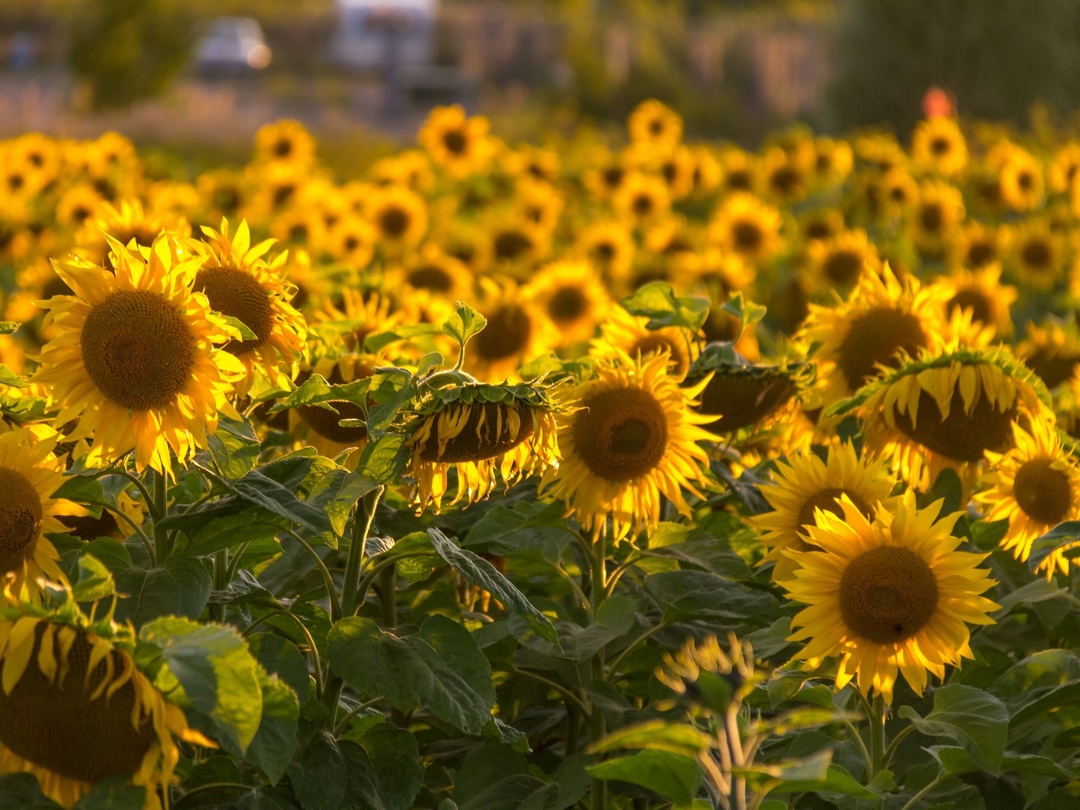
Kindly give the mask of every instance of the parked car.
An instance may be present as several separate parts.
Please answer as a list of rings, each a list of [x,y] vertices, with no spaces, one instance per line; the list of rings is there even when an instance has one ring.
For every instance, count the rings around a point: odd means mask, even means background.
[[[433,62],[437,4],[437,0],[335,0],[338,20],[330,50],[332,60],[343,66],[357,70],[382,71],[408,65],[429,65]]]
[[[196,43],[194,51],[195,70],[202,75],[242,75],[266,68],[271,62],[271,51],[266,43],[262,28],[256,19],[248,17],[220,17],[210,21]]]

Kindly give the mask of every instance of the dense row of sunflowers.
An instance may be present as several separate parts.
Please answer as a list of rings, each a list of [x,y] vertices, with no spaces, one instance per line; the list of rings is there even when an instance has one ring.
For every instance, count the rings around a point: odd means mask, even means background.
[[[1009,133],[940,116],[921,122],[907,148],[879,132],[837,141],[792,129],[758,150],[684,142],[677,114],[649,101],[631,115],[625,147],[584,136],[548,147],[506,144],[456,106],[432,111],[414,147],[377,161],[361,180],[338,183],[317,164],[315,140],[295,121],[264,126],[249,166],[211,170],[190,181],[149,176],[130,142],[114,133],[83,143],[30,134],[0,144],[0,258],[6,281],[0,449],[0,563],[7,577],[0,624],[0,771],[33,773],[45,795],[66,807],[123,784],[148,807],[215,800],[258,806],[335,806],[311,775],[315,744],[357,751],[376,720],[407,736],[421,775],[391,799],[341,793],[339,806],[497,806],[434,779],[437,745],[447,723],[475,736],[481,726],[367,678],[391,665],[346,658],[363,636],[442,652],[455,632],[423,617],[453,617],[497,663],[505,636],[534,657],[566,646],[571,619],[584,676],[516,657],[501,676],[446,668],[435,678],[475,677],[508,746],[531,703],[506,685],[532,678],[534,705],[560,705],[560,731],[541,735],[567,759],[588,739],[593,808],[656,798],[728,807],[760,806],[769,792],[918,802],[962,785],[946,761],[936,775],[898,769],[902,739],[912,733],[963,740],[964,719],[909,725],[884,746],[889,707],[964,688],[989,700],[968,713],[1006,711],[1003,700],[957,679],[967,666],[1001,676],[1039,650],[988,635],[994,623],[1059,626],[1032,608],[1066,595],[1080,514],[1080,330],[1068,314],[1080,293],[1080,144],[1027,145]],[[257,625],[305,656],[298,678],[256,655],[254,688],[264,699],[245,737],[213,688],[201,702],[184,667],[209,666],[225,682],[223,652],[175,645],[209,631],[240,646]],[[441,533],[481,537],[496,514],[522,532],[563,533],[545,577],[511,530],[477,556]],[[1016,741],[1014,762],[1045,761],[1027,800],[1070,789],[1070,746]],[[738,589],[748,608],[681,607],[657,594],[675,573]],[[686,794],[642,775],[653,746],[694,767]],[[409,554],[454,569],[452,606],[410,590],[434,568],[406,569]],[[591,677],[634,695],[627,715],[611,716]],[[782,715],[808,695],[823,681],[830,688],[824,715]],[[156,611],[145,596],[156,574],[184,592]],[[1005,742],[994,759],[975,734],[974,767],[1001,776]],[[786,776],[782,764],[823,752],[822,769]],[[756,640],[760,658],[741,640],[725,654],[713,636],[727,629]],[[799,723],[824,730],[816,748],[789,745]],[[275,748],[252,738],[284,717],[286,741]],[[561,783],[536,759],[531,791]],[[207,771],[219,746],[244,767]],[[664,618],[625,606],[648,592]],[[397,602],[408,603],[414,631],[398,630]],[[543,806],[567,807],[585,799],[585,787]],[[623,759],[597,758],[620,747],[646,749]],[[683,702],[656,702],[663,683]],[[293,707],[274,718],[270,694]],[[379,770],[373,742],[360,752]]]

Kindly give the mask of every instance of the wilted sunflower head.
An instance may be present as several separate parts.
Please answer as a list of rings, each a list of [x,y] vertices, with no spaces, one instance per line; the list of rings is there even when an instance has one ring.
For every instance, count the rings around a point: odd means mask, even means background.
[[[318,404],[301,405],[288,410],[288,429],[296,440],[316,448],[322,456],[337,459],[347,450],[360,451],[366,445],[368,433],[365,425],[342,425],[343,420],[366,421],[366,410],[354,401],[342,399],[327,399]],[[338,355],[323,354],[303,367],[295,380],[298,387],[316,374],[322,376],[330,386],[342,386],[373,376],[381,360],[371,355],[346,353]],[[351,452],[340,462],[347,466],[355,465],[359,452]]]
[[[676,379],[667,373],[667,352],[632,358],[618,351],[597,361],[593,375],[579,384],[568,396],[578,409],[559,417],[559,444],[563,462],[546,473],[540,488],[566,501],[568,509],[589,532],[601,533],[610,518],[612,536],[616,541],[659,522],[661,494],[685,515],[691,511],[682,492],[683,488],[700,496],[698,488],[706,478],[701,466],[709,463],[706,453],[696,442],[716,440],[714,436],[699,426],[712,418],[694,413],[691,407],[707,380],[692,388],[680,388]]]
[[[1015,447],[1004,453],[987,452],[989,472],[980,479],[981,489],[975,498],[987,508],[986,521],[1008,520],[1008,528],[1001,542],[1002,548],[1011,551],[1016,559],[1026,561],[1030,554],[1034,540],[1060,523],[1080,518],[1080,465],[1064,444],[1054,424],[1048,421],[1032,423],[1027,430],[1013,423]],[[1068,574],[1070,561],[1060,548],[1040,563],[1037,569],[1050,579],[1057,570]]]
[[[1025,424],[1053,420],[1051,399],[1043,383],[1004,347],[987,348],[961,348],[938,355],[924,351],[916,358],[907,360],[883,378],[864,387],[843,408],[857,407],[865,429],[867,451],[886,457],[910,487],[926,490],[945,467],[956,471],[969,494],[987,451],[1001,453],[1013,447],[1013,421]]]
[[[796,407],[801,394],[813,380],[814,368],[813,364],[796,362],[769,366],[726,361],[708,349],[691,366],[686,378],[686,385],[694,386],[705,377],[710,378],[699,396],[698,413],[714,417],[714,421],[703,426],[715,434],[729,434],[745,429],[766,427]]]
[[[749,641],[739,639],[732,633],[728,633],[728,652],[722,649],[715,635],[709,634],[699,641],[689,637],[676,653],[664,652],[663,663],[654,672],[658,680],[683,697],[694,707],[709,713],[721,714],[731,701],[740,701],[749,696],[765,678],[765,674],[755,668],[753,649]]]
[[[559,454],[555,430],[555,414],[566,409],[552,385],[541,382],[495,385],[479,383],[429,389],[408,427],[410,458],[408,476],[415,480],[413,499],[419,513],[430,505],[438,512],[449,489],[454,486],[453,504],[463,500],[468,504],[485,499],[497,486],[508,486],[519,479],[557,466]]]
[[[808,605],[791,622],[797,630],[789,640],[808,642],[796,657],[813,661],[829,656],[840,656],[834,688],[841,689],[854,678],[865,696],[877,691],[891,705],[898,671],[917,694],[924,693],[928,671],[943,679],[946,665],[959,665],[963,657],[973,658],[967,624],[993,624],[988,614],[1000,606],[980,595],[996,584],[979,565],[986,556],[956,550],[962,539],[950,533],[961,512],[938,518],[943,500],[918,510],[914,492],[909,490],[893,504],[891,520],[881,514],[870,520],[848,497],[841,500],[842,515],[819,509],[816,523],[805,533],[812,550],[786,552],[798,566],[792,578],[782,582],[792,600]]]
[[[58,614],[22,605],[0,610],[0,660],[4,669],[0,694],[0,774],[28,772],[36,777],[44,795],[69,808],[97,783],[111,777],[128,776],[132,784],[146,788],[146,808],[160,807],[159,791],[167,790],[180,755],[175,737],[213,747],[213,743],[188,727],[182,709],[168,702],[136,664],[134,630],[104,621],[91,625],[80,613],[66,605]]]

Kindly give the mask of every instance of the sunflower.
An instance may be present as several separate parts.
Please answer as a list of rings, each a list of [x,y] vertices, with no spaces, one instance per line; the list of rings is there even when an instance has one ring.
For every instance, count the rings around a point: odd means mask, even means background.
[[[907,224],[908,236],[923,255],[935,256],[946,253],[955,241],[958,229],[965,216],[965,210],[961,193],[959,189],[943,181],[929,181],[919,186],[918,199],[912,210]]]
[[[947,276],[937,279],[933,285],[946,291],[942,296],[945,301],[945,317],[950,320],[957,312],[970,311],[971,322],[992,328],[998,337],[1010,337],[1015,330],[1009,308],[1017,301],[1018,293],[1016,288],[1000,282],[1001,268],[999,264],[993,263],[976,270],[956,268]]]
[[[550,184],[555,183],[559,180],[560,172],[560,157],[558,152],[551,149],[542,148],[524,144],[512,150],[508,150],[502,155],[501,163],[508,173],[527,177]]]
[[[66,190],[56,203],[55,216],[57,224],[64,228],[75,231],[81,228],[98,210],[105,202],[99,193],[89,183],[77,183]]]
[[[953,249],[952,256],[954,262],[972,270],[978,270],[989,265],[1001,262],[1005,251],[1007,230],[1003,228],[999,228],[973,221],[964,225],[959,233]]]
[[[764,193],[770,200],[779,205],[792,205],[805,197],[809,188],[810,170],[814,156],[811,151],[799,150],[789,152],[777,147],[770,147],[761,155],[760,174]]]
[[[65,499],[51,497],[63,483],[64,461],[54,455],[58,434],[42,435],[25,428],[19,428],[0,434],[0,544],[0,577],[15,576],[15,583],[8,585],[6,590],[17,593],[24,588],[33,599],[41,593],[36,581],[43,577],[58,583],[66,583],[66,578],[58,566],[59,555],[44,533],[63,533],[67,530],[60,520],[60,516],[84,516],[87,510]]]
[[[484,382],[500,382],[515,374],[520,365],[549,351],[558,341],[557,330],[538,305],[522,289],[509,280],[504,280],[501,284],[482,278],[481,283],[482,296],[477,308],[487,320],[487,325],[468,345],[464,367],[467,372]]]
[[[793,363],[774,366],[757,366],[711,361],[707,350],[694,364],[683,383],[692,386],[705,375],[711,377],[700,395],[700,402],[696,409],[699,413],[711,416],[716,420],[703,426],[715,434],[728,434],[748,428],[761,429],[788,415],[798,407],[798,399],[813,375],[813,365],[804,363]]]
[[[1007,141],[1003,141],[994,147],[987,156],[987,163],[998,172],[1000,197],[1003,203],[1014,211],[1023,212],[1037,208],[1043,203],[1044,183],[1041,167],[1037,159],[1025,149]]]
[[[430,158],[423,150],[411,149],[381,159],[372,166],[369,173],[372,181],[378,186],[400,185],[422,194],[431,190],[435,183],[435,176]],[[351,191],[362,185],[354,181],[347,184],[345,188]]]
[[[675,326],[651,329],[647,326],[649,317],[633,315],[621,307],[612,307],[609,311],[607,320],[602,323],[600,336],[590,348],[590,354],[595,357],[624,354],[630,357],[648,357],[662,352],[667,360],[667,372],[676,379],[683,380],[700,351],[698,338],[687,328]]]
[[[366,213],[377,233],[377,244],[384,255],[396,256],[405,249],[415,247],[423,238],[428,226],[428,213],[426,205],[422,197],[407,188],[400,186],[393,186],[373,191],[366,207]]]
[[[1052,191],[1065,194],[1069,193],[1080,171],[1080,143],[1073,141],[1069,141],[1058,148],[1048,168],[1048,182]]]
[[[227,399],[235,381],[243,376],[243,366],[230,353],[214,350],[214,345],[233,338],[236,333],[211,311],[205,297],[192,290],[201,259],[176,260],[177,247],[173,239],[161,235],[145,255],[111,242],[116,272],[75,259],[54,264],[59,275],[75,291],[73,296],[56,296],[44,304],[47,322],[55,325],[57,336],[43,347],[34,381],[51,386],[52,397],[61,407],[55,423],[62,426],[77,419],[77,426],[68,439],[92,438],[90,462],[115,459],[134,448],[137,470],[150,466],[162,474],[171,474],[170,447],[183,465],[216,427],[219,412],[239,418]]]
[[[920,285],[917,279],[909,277],[901,282],[886,264],[881,275],[870,273],[863,275],[845,303],[838,301],[833,307],[809,304],[809,314],[802,327],[801,340],[808,346],[818,345],[813,357],[817,361],[822,400],[827,405],[853,394],[869,381],[883,373],[883,367],[896,368],[901,364],[903,355],[914,355],[921,349],[938,345],[938,314],[942,309],[944,291]]]
[[[812,242],[808,248],[808,254],[813,272],[824,290],[832,289],[847,290],[855,286],[864,275],[877,274],[880,270],[881,260],[875,247],[863,230],[858,229],[836,233],[830,237]]]
[[[297,203],[275,214],[269,222],[270,236],[284,246],[291,248],[302,248],[320,256],[324,250],[326,239],[326,225],[321,212],[312,207]]]
[[[347,419],[367,420],[365,410],[354,402],[343,400],[330,400],[323,402],[328,408],[313,404],[288,409],[288,428],[293,437],[305,445],[314,446],[320,455],[335,459],[348,449],[352,450],[346,458],[339,461],[346,466],[354,466],[367,442],[368,434],[365,426],[342,426],[341,421]],[[343,385],[373,376],[381,360],[371,355],[344,354],[339,356],[322,356],[302,368],[295,381],[298,387],[314,374],[319,374],[331,385]]]
[[[326,253],[335,261],[348,265],[358,270],[363,270],[369,265],[374,254],[376,245],[376,232],[370,223],[355,214],[349,213],[343,216],[330,227],[326,235],[325,246]]]
[[[875,132],[857,137],[852,144],[856,156],[860,163],[868,164],[880,173],[885,173],[894,168],[905,165],[907,161],[907,157],[903,149],[891,133]]]
[[[296,120],[286,119],[262,126],[256,133],[254,144],[254,162],[260,164],[276,164],[305,169],[311,167],[315,162],[316,141],[303,124]]]
[[[844,216],[839,210],[830,207],[812,209],[801,214],[797,218],[798,235],[808,246],[817,241],[825,240],[836,236],[845,230]]]
[[[569,347],[593,337],[598,323],[610,313],[612,303],[607,291],[593,269],[587,262],[567,260],[550,264],[541,269],[533,280],[525,286],[523,293],[537,304],[559,331],[558,346]]]
[[[474,296],[474,277],[466,265],[459,260],[444,253],[436,242],[432,241],[424,244],[420,250],[406,261],[389,271],[384,286],[388,289],[398,290],[406,297],[411,290],[427,290],[431,295],[447,299],[452,302],[459,300],[472,300]]]
[[[930,487],[943,469],[950,468],[958,472],[966,492],[970,492],[987,451],[1002,453],[1013,447],[1012,422],[1017,420],[1036,421],[1053,419],[1051,399],[1042,382],[1004,347],[971,349],[963,348],[941,353],[923,351],[917,358],[908,360],[880,380],[865,386],[847,406],[857,405],[863,423],[868,451],[887,458],[909,486],[924,490]]]
[[[518,215],[524,220],[543,230],[550,232],[556,227],[565,204],[562,194],[552,184],[527,177],[518,182],[513,205]]]
[[[1030,289],[1044,291],[1052,290],[1063,277],[1066,259],[1065,250],[1065,241],[1062,235],[1052,230],[1048,222],[1040,218],[1029,218],[1016,229],[1010,240],[1008,255],[1008,266],[1013,272],[1017,281]]]
[[[22,605],[0,612],[0,659],[3,663],[3,687],[0,691],[0,774],[31,773],[36,777],[44,795],[66,807],[73,807],[94,785],[110,777],[129,776],[131,784],[146,788],[146,810],[167,806],[167,791],[180,756],[175,738],[211,747],[217,747],[201,734],[190,729],[181,708],[169,702],[140,669],[134,651],[137,643],[132,629],[101,621],[90,627],[87,619],[70,608],[51,614]]]
[[[750,524],[761,533],[758,540],[769,550],[761,562],[776,561],[772,577],[778,581],[789,580],[798,568],[795,559],[787,555],[786,551],[807,551],[813,548],[802,538],[809,527],[821,524],[819,517],[826,512],[842,519],[841,497],[845,497],[866,520],[873,520],[876,514],[891,515],[901,498],[890,496],[896,482],[883,461],[860,457],[851,443],[830,445],[825,461],[809,449],[794,453],[778,462],[772,483],[761,485],[760,493],[774,510],[748,518]]]
[[[1080,518],[1080,466],[1072,455],[1064,450],[1057,430],[1051,422],[1036,422],[1029,431],[1013,423],[1015,446],[1005,454],[987,453],[989,472],[981,479],[982,489],[974,498],[987,508],[986,521],[1008,520],[1008,529],[1001,541],[1002,548],[1011,551],[1017,560],[1027,561],[1034,540],[1060,523]],[[1041,562],[1038,568],[1049,580],[1057,569],[1068,574],[1070,560],[1059,549]]]
[[[73,252],[91,262],[110,265],[109,250],[106,235],[125,247],[133,241],[141,247],[149,247],[160,233],[167,232],[173,236],[188,237],[191,232],[191,225],[181,216],[169,213],[162,214],[145,209],[138,200],[123,199],[116,205],[103,202],[85,222],[76,237],[76,244]]]
[[[682,138],[683,122],[679,115],[657,99],[648,99],[638,104],[628,118],[627,122],[630,139],[636,143],[643,143],[655,147],[672,147],[678,144]]]
[[[610,517],[613,540],[656,526],[661,516],[661,494],[682,514],[689,515],[691,510],[682,492],[683,488],[701,497],[698,487],[705,478],[701,465],[708,465],[708,455],[696,442],[716,440],[714,436],[699,426],[714,418],[693,413],[694,400],[707,382],[707,378],[691,388],[682,388],[665,370],[670,360],[665,352],[632,359],[623,353],[599,362],[592,377],[581,382],[569,396],[578,409],[560,418],[558,442],[563,462],[544,476],[539,491],[567,501],[568,510],[587,530],[599,535]]]
[[[752,192],[757,188],[759,169],[757,156],[735,147],[723,151],[719,156],[722,172],[721,188],[728,193],[743,192]]]
[[[616,154],[607,153],[602,157],[598,157],[593,162],[593,167],[586,170],[583,175],[583,181],[586,188],[595,199],[602,200],[610,200],[612,196],[621,186],[630,171],[629,161],[624,153]]]
[[[817,511],[817,524],[807,527],[807,537],[819,550],[786,552],[798,568],[792,579],[781,582],[792,600],[808,605],[791,622],[797,630],[789,640],[809,641],[796,657],[813,661],[828,656],[841,656],[834,686],[839,691],[854,678],[860,691],[869,696],[873,690],[891,704],[898,671],[917,694],[924,693],[928,671],[943,679],[946,665],[960,665],[962,658],[973,658],[967,624],[993,624],[988,614],[1000,606],[980,595],[996,584],[979,565],[987,556],[956,550],[962,539],[949,534],[961,512],[939,518],[943,500],[918,511],[914,493],[908,490],[896,503],[890,520],[869,520],[850,499],[841,500],[842,517],[829,510]]]
[[[222,217],[231,218],[243,218],[255,196],[253,178],[241,170],[230,168],[221,168],[199,174],[195,182],[196,188],[208,213],[208,219],[215,221]]]
[[[243,220],[230,240],[228,220],[223,220],[219,231],[203,225],[204,241],[191,243],[202,262],[194,281],[195,291],[204,293],[212,309],[224,315],[236,318],[254,334],[254,338],[226,343],[223,349],[238,358],[245,368],[245,378],[237,383],[237,393],[246,394],[260,376],[272,385],[283,388],[295,374],[306,336],[306,326],[303,316],[289,303],[296,292],[285,277],[286,254],[280,254],[268,263],[263,259],[273,239],[252,246],[247,222]]]
[[[614,221],[598,221],[592,223],[579,234],[575,242],[575,251],[592,263],[608,281],[619,281],[628,278],[633,264],[636,247],[632,236],[622,224]]]
[[[836,140],[825,137],[814,138],[813,144],[814,152],[811,172],[814,178],[819,185],[826,187],[836,186],[846,180],[852,169],[854,157],[850,144],[843,140]]]
[[[558,466],[555,414],[566,410],[558,401],[551,386],[541,384],[493,385],[478,383],[428,389],[409,426],[408,448],[411,454],[408,476],[416,481],[412,497],[419,514],[430,505],[438,512],[449,489],[451,469],[455,472],[456,486],[452,504],[464,500],[469,504],[485,499],[500,483],[508,486],[520,478],[548,471]]]
[[[920,121],[912,137],[912,159],[915,165],[925,171],[939,174],[946,177],[953,177],[960,174],[965,168],[968,158],[968,150],[966,140],[956,120],[948,117],[940,116]]]
[[[434,107],[418,134],[418,141],[427,151],[433,162],[455,177],[461,178],[473,173],[481,173],[486,170],[494,154],[494,146],[489,135],[490,126],[487,118],[480,116],[469,117],[461,105]]]
[[[1027,337],[1016,348],[1016,354],[1045,384],[1052,391],[1059,388],[1080,370],[1080,330],[1074,320],[1060,321],[1050,319],[1040,326],[1028,321],[1026,328]]]
[[[777,253],[781,246],[780,228],[781,220],[778,210],[768,205],[752,194],[744,192],[735,192],[725,199],[710,224],[710,234],[714,242],[720,247],[738,254],[745,260],[753,264],[767,260]]]
[[[312,332],[321,336],[329,344],[335,344],[339,340],[348,353],[363,354],[365,350],[365,341],[370,336],[390,331],[404,320],[404,312],[394,311],[392,299],[377,292],[345,286],[340,290],[341,298],[339,302],[327,301],[322,308],[312,313]]]
[[[536,262],[541,261],[550,250],[551,236],[549,231],[519,216],[504,217],[490,229],[492,256],[495,263],[503,267],[505,271],[515,271],[517,276],[523,276],[529,273]]]
[[[611,203],[616,212],[630,225],[642,225],[662,219],[670,211],[671,199],[668,188],[661,178],[635,171],[629,173],[616,191],[612,194]]]

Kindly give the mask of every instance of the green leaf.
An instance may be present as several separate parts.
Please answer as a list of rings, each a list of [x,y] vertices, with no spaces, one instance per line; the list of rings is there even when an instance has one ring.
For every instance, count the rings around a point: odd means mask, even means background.
[[[73,596],[77,602],[91,602],[106,598],[113,595],[115,591],[115,586],[112,574],[102,562],[89,553],[84,553],[79,557],[76,572],[76,577],[72,580]]]
[[[437,528],[426,530],[436,552],[469,582],[488,591],[514,614],[523,618],[536,634],[550,642],[558,644],[558,637],[553,624],[527,598],[515,585],[488,562],[473,552],[459,547]]]
[[[327,514],[322,510],[299,499],[290,488],[272,479],[259,470],[253,470],[234,484],[235,492],[242,498],[299,525],[308,534],[322,539],[330,545],[336,547],[335,536]]]
[[[458,301],[455,311],[442,326],[442,333],[447,335],[457,342],[463,352],[469,340],[485,328],[488,320],[479,312],[464,302]]]
[[[311,677],[306,659],[294,644],[278,635],[271,633],[256,633],[246,638],[249,648],[261,666],[270,674],[275,674],[295,692],[301,705],[307,701],[311,683]]]
[[[219,312],[217,314],[226,322],[227,326],[239,333],[239,339],[243,341],[259,341],[258,337],[251,329],[241,322],[238,318]]]
[[[714,621],[724,626],[742,625],[749,620],[758,623],[773,620],[779,608],[776,599],[768,592],[755,590],[706,572],[683,570],[654,574],[645,578],[645,589],[661,604],[665,623],[690,619]]]
[[[339,810],[346,806],[346,790],[348,775],[345,765],[345,759],[338,744],[327,731],[316,733],[288,768],[291,783],[297,799],[304,810]]]
[[[409,810],[413,806],[424,780],[425,769],[420,759],[418,744],[414,735],[387,723],[379,723],[371,728],[358,743],[368,755],[377,780],[378,794],[387,810]]]
[[[941,515],[950,514],[960,510],[963,502],[963,485],[957,472],[949,468],[941,470],[930,489],[918,498],[918,507],[923,508],[939,500],[945,500],[940,511]]]
[[[1056,550],[1074,543],[1080,536],[1080,521],[1069,521],[1060,524],[1034,540],[1027,561],[1029,569],[1034,571]],[[1080,545],[1064,553],[1064,556],[1070,559],[1080,554]]]
[[[478,734],[490,720],[490,711],[495,702],[490,665],[470,633],[456,622],[441,616],[433,616],[424,621],[418,635],[402,638],[384,632],[371,620],[348,617],[335,624],[328,635],[330,666],[343,680],[359,692],[373,697],[383,696],[399,709],[407,712],[421,705],[437,717],[469,734]]]
[[[947,737],[958,742],[979,768],[995,775],[1000,775],[1009,725],[1009,713],[1004,704],[997,698],[979,689],[964,684],[948,684],[934,691],[934,709],[923,719],[909,706],[900,707],[898,714],[910,720],[920,733],[935,737]]]
[[[488,739],[495,740],[515,751],[521,753],[528,753],[531,749],[526,735],[517,729],[505,723],[496,717],[492,717],[482,731],[483,735]]]
[[[11,808],[19,808],[19,810],[62,810],[62,805],[56,803],[47,798],[41,791],[37,778],[33,775],[28,773],[11,773],[0,776],[0,807]]]
[[[229,480],[239,479],[254,468],[260,451],[260,441],[250,423],[246,420],[237,421],[226,417],[220,417],[216,431],[209,438],[208,445],[210,453],[222,475]]]
[[[117,619],[130,619],[137,627],[161,616],[178,615],[193,618],[200,616],[207,605],[212,588],[212,578],[200,560],[183,554],[174,554],[166,560],[165,565],[148,570],[138,567],[130,567],[116,578],[116,593],[127,596],[118,601],[116,611]]]
[[[605,737],[590,748],[590,753],[600,753],[625,748],[646,748],[667,751],[691,758],[709,749],[712,743],[711,738],[704,732],[692,726],[672,724],[664,720],[657,719],[619,729]]]
[[[52,496],[58,499],[62,498],[78,502],[85,501],[105,501],[105,492],[102,482],[97,477],[74,475],[65,478],[62,484]]]
[[[518,774],[499,780],[483,791],[458,806],[460,810],[556,810],[559,790],[557,785],[549,784],[536,777],[525,774]]]
[[[613,641],[625,637],[636,621],[636,600],[622,596],[611,596],[604,601],[593,620],[586,628],[570,621],[560,620],[555,623],[558,644],[531,636],[517,617],[511,620],[509,626],[525,647],[549,657],[583,663],[589,661],[602,649]]]
[[[486,510],[470,528],[462,543],[464,547],[482,546],[496,553],[510,555],[525,549],[540,549],[546,559],[558,560],[562,549],[575,537],[567,525],[564,506],[557,503],[545,503],[533,500],[524,500],[510,507],[498,503]]]
[[[16,388],[25,388],[30,385],[29,381],[14,371],[4,364],[0,363],[0,385]]]
[[[368,397],[372,403],[367,409],[367,429],[370,437],[379,439],[390,426],[398,412],[413,399],[415,392],[412,383],[412,374],[406,369],[394,367],[386,367],[378,371],[371,379]]]
[[[5,335],[12,334],[17,331],[21,324],[19,322],[11,321],[0,321],[0,335]]]
[[[879,800],[880,796],[862,785],[842,766],[834,764],[829,764],[823,779],[803,779],[787,778],[778,785],[770,790],[770,795],[776,794],[780,795],[792,793],[837,793],[856,797],[868,800]],[[817,768],[819,763],[815,762],[813,767]]]
[[[707,319],[710,302],[706,297],[677,297],[669,284],[661,281],[654,281],[642,286],[632,295],[622,299],[621,304],[626,310],[635,315],[649,317],[647,328],[654,329],[673,326],[686,328],[695,334]]]
[[[595,778],[608,781],[615,780],[627,782],[644,787],[670,799],[681,805],[687,805],[692,802],[700,787],[702,778],[701,769],[696,759],[663,750],[643,750],[632,755],[618,758],[587,767],[587,771]]]
[[[360,473],[342,468],[335,468],[323,475],[312,488],[308,497],[308,503],[324,510],[335,533],[342,536],[345,531],[349,515],[356,504],[363,496],[377,488],[379,484]]]
[[[1047,600],[1062,597],[1068,592],[1041,577],[997,599],[1000,609],[991,614],[994,619],[999,621],[1015,607],[1022,604],[1033,604]]]
[[[155,684],[162,692],[184,698],[182,704],[190,706],[191,711],[209,720],[222,743],[230,742],[242,756],[258,731],[263,711],[262,688],[259,681],[258,665],[241,636],[232,628],[219,625],[202,625],[180,618],[162,618],[143,626],[139,634],[141,640],[158,648],[166,666],[157,673]]]
[[[259,727],[244,756],[246,760],[262,770],[271,784],[276,785],[288,768],[298,744],[297,735],[300,709],[296,694],[292,688],[275,675],[270,676],[260,669],[258,673],[262,696],[263,713]]]
[[[193,556],[209,555],[226,548],[237,548],[241,543],[264,539],[272,539],[289,526],[289,520],[258,507],[246,506],[242,511],[211,519],[191,535],[187,550]]]
[[[293,793],[280,788],[261,786],[250,792],[243,795],[236,805],[237,810],[303,810],[293,798]]]
[[[106,779],[94,785],[74,806],[75,810],[142,810],[146,804],[146,788],[132,784],[129,776],[121,775]]]
[[[1035,755],[1008,755],[1003,758],[1001,767],[1002,773],[1013,773],[1070,780],[1077,780],[1077,774],[1047,757]],[[957,775],[982,770],[972,759],[964,748],[952,746],[933,746],[926,749],[941,765],[945,772],[950,775]]]

